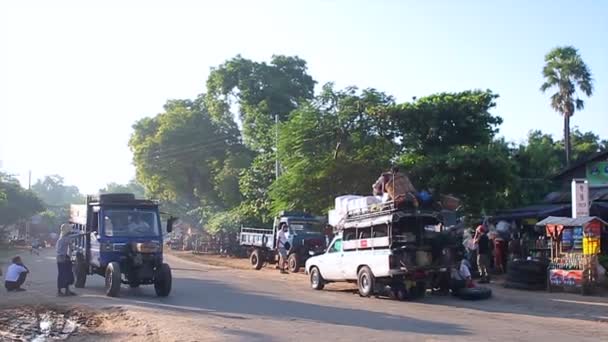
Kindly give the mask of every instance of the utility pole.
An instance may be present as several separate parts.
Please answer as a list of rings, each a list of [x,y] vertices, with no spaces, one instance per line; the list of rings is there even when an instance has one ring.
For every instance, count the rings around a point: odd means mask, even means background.
[[[31,190],[31,180],[32,172],[33,171],[29,170],[28,175],[28,190]]]
[[[278,141],[279,133],[278,129],[279,125],[279,119],[277,114],[275,114],[275,180],[278,179],[279,175],[279,165],[278,146]]]

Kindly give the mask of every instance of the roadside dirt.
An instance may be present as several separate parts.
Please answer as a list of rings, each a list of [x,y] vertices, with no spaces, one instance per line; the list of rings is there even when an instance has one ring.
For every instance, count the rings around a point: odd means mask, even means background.
[[[8,308],[0,309],[0,341],[20,342],[25,341],[39,342],[56,341],[113,341],[117,340],[144,341],[148,340],[155,334],[146,324],[134,318],[125,310],[119,307],[104,308],[96,312],[84,307],[45,305],[25,305],[15,308]]]

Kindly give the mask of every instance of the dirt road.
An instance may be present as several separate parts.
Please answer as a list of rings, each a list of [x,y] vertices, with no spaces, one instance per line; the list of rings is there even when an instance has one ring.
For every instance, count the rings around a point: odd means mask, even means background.
[[[25,255],[25,260],[33,272],[26,283],[27,293],[7,293],[0,290],[0,306],[11,307],[28,303],[87,307],[102,312],[112,309],[111,320],[100,326],[93,340],[169,341],[282,341],[315,339],[319,341],[389,340],[398,341],[546,341],[593,341],[608,340],[608,300],[602,298],[522,292],[495,288],[495,297],[489,301],[469,302],[447,297],[428,297],[418,302],[397,302],[386,299],[362,298],[341,286],[329,286],[326,291],[316,292],[309,289],[307,279],[302,275],[281,275],[276,272],[265,271],[259,272],[204,265],[172,256],[166,257],[174,270],[173,292],[169,298],[157,298],[152,287],[135,289],[123,288],[121,298],[108,298],[103,295],[103,279],[95,275],[88,278],[86,289],[79,290],[79,297],[58,299],[55,295],[56,266],[51,251],[46,250],[39,256]]]

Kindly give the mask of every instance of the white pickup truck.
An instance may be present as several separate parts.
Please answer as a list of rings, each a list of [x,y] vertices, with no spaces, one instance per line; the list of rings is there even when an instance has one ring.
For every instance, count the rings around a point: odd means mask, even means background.
[[[413,298],[423,296],[432,273],[440,268],[432,259],[431,241],[442,229],[441,218],[435,214],[422,214],[418,212],[390,211],[362,217],[353,217],[346,220],[342,231],[335,236],[325,253],[310,258],[306,261],[305,270],[310,276],[311,287],[316,290],[321,290],[327,282],[356,282],[361,296],[370,296],[388,287],[390,296],[398,299]]]

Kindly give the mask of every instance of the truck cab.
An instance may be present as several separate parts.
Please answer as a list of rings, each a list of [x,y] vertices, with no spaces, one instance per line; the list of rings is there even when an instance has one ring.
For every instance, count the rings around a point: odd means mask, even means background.
[[[169,265],[163,262],[163,232],[158,204],[149,200],[137,199],[131,194],[105,194],[98,197],[88,196],[86,205],[71,205],[70,222],[84,235],[76,240],[72,253],[76,278],[75,287],[85,287],[86,275],[97,274],[105,277],[107,296],[117,296],[122,283],[134,288],[143,285],[154,285],[157,296],[168,296],[171,290],[171,271]],[[171,231],[175,218],[171,217],[167,222],[167,232]]]

